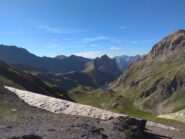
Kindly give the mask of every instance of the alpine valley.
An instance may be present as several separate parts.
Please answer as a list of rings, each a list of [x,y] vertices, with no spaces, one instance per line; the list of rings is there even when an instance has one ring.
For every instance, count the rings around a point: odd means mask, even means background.
[[[151,138],[170,138],[179,139],[185,135],[185,63],[185,30],[179,30],[170,34],[155,44],[149,54],[142,56],[128,56],[124,55],[111,58],[106,55],[92,59],[82,57],[73,55],[69,56],[60,55],[55,57],[40,57],[33,54],[25,49],[13,46],[0,45],[0,126],[0,137],[17,138],[59,138],[63,135],[64,138],[71,138],[72,135],[78,138],[86,137],[96,139],[100,138],[105,139],[109,138],[113,139],[132,138],[136,139]],[[26,132],[22,129],[29,127]],[[27,131],[30,135],[24,135]],[[13,132],[15,136],[11,136]]]

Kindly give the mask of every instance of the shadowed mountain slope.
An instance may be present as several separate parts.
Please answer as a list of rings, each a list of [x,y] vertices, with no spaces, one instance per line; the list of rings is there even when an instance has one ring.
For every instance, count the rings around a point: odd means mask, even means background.
[[[5,85],[12,86],[24,89],[29,91],[33,91],[38,93],[43,94],[50,96],[67,99],[71,100],[63,90],[55,86],[53,87],[48,86],[48,85],[36,77],[30,74],[19,71],[9,66],[5,63],[0,61],[0,84]]]

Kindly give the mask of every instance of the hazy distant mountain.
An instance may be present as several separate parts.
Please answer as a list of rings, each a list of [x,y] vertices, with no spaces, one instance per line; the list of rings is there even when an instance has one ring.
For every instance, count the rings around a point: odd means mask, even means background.
[[[132,62],[139,60],[143,57],[139,55],[133,56],[121,55],[123,56],[116,56],[115,58],[119,68],[120,68],[120,70],[124,72],[129,66]]]
[[[73,55],[68,57],[64,59],[60,59],[45,57],[40,57],[33,54],[29,52],[25,49],[16,47],[17,46],[10,46],[0,45],[0,60],[7,62],[11,64],[25,64],[30,65],[34,67],[39,67],[47,70],[53,72],[62,72],[77,71],[81,71],[85,68],[86,64],[89,60],[89,59]]]
[[[59,55],[53,58],[58,59],[62,60],[67,58],[68,57],[63,55]]]
[[[136,62],[131,65],[125,74],[124,74],[115,82],[114,82],[112,87],[115,91],[122,92],[126,98],[128,96],[130,100],[132,100],[135,105],[145,110],[152,111],[156,113],[165,113],[174,112],[178,110],[185,109],[185,67],[185,30],[179,30],[169,35],[156,44],[154,46],[148,55],[146,55],[143,59]]]

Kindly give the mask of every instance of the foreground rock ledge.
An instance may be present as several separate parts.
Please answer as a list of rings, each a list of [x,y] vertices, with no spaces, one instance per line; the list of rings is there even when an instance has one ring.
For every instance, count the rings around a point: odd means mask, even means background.
[[[55,113],[60,113],[77,116],[81,116],[99,119],[103,120],[107,120],[113,118],[125,117],[129,117],[129,116],[112,112],[101,109],[86,105],[84,105],[68,101],[47,96],[35,93],[29,91],[21,90],[12,87],[6,86],[3,87],[5,88],[11,92],[15,93],[16,95],[26,103],[37,108],[42,109]],[[164,129],[175,130],[179,130],[173,127],[169,126],[168,126],[150,121],[147,121],[146,126],[163,128]]]
[[[12,87],[6,86],[4,86],[5,88],[14,93],[21,99],[25,101],[24,102],[32,106],[49,111],[55,113],[60,113],[73,115],[82,116],[100,119],[103,120],[107,120],[113,118],[122,117],[126,117],[126,115],[120,114],[115,113],[101,109],[86,105],[84,105],[68,101],[51,97],[39,94],[34,93],[29,91],[20,90]]]

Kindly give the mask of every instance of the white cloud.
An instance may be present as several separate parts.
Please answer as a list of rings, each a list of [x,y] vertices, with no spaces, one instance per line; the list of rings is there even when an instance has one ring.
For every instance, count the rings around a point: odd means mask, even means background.
[[[101,57],[99,56],[103,55],[101,51],[86,51],[84,52],[78,52],[73,54],[79,56],[80,56],[88,58],[92,58]]]
[[[121,48],[119,47],[113,46],[108,49],[110,50],[121,50]]]
[[[127,28],[126,26],[120,26],[120,29],[123,30]]]
[[[54,27],[43,25],[39,25],[41,26],[37,26],[37,28],[43,30],[47,31],[51,33],[60,34],[70,34],[79,33],[88,32],[86,30],[76,29],[61,29]]]
[[[140,40],[138,41],[132,41],[131,43],[133,44],[144,43],[152,41],[153,40]]]
[[[100,45],[95,44],[91,44],[88,46],[93,47],[98,47]]]
[[[62,33],[60,29],[48,26],[42,25],[37,27],[39,28],[38,29],[46,30],[47,31],[51,33],[60,34]]]
[[[84,37],[83,42],[90,42],[102,40],[110,40],[110,38],[105,36],[96,36],[98,37],[93,37],[85,38]]]

